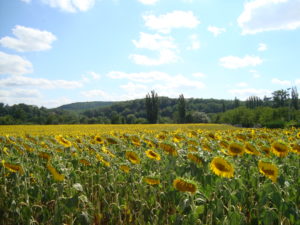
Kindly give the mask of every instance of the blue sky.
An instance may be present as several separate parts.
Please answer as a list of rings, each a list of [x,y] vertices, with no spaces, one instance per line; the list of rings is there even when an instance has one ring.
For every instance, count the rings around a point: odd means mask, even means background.
[[[185,97],[204,98],[232,99],[236,97],[243,100],[252,95],[269,97],[274,90],[287,89],[293,86],[300,88],[300,0],[238,0],[234,1],[210,0],[0,0],[0,102],[8,104],[24,103],[51,108],[64,104],[81,101],[116,101],[143,98],[150,90],[155,90],[159,96],[177,97],[182,93]]]

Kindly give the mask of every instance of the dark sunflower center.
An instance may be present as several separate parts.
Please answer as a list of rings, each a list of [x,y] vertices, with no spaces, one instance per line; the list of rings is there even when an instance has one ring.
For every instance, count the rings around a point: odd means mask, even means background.
[[[230,151],[234,153],[239,153],[243,150],[237,147],[230,147]]]
[[[269,170],[271,169],[267,170],[269,169],[263,169],[263,170],[265,174],[273,176],[275,174],[274,170]]]
[[[215,163],[215,167],[219,170],[221,171],[228,172],[229,170],[230,169],[226,168],[226,166],[220,163]]]

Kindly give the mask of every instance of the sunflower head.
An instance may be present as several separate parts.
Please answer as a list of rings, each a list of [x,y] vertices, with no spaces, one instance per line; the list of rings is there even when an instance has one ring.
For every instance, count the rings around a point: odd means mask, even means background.
[[[150,185],[156,185],[160,184],[160,180],[158,178],[150,177],[145,177],[143,180],[144,182]]]
[[[227,150],[228,155],[235,156],[243,155],[245,150],[243,146],[241,144],[235,143],[231,143],[228,147],[228,152]]]
[[[295,153],[300,154],[300,144],[299,143],[295,143],[295,145],[294,143],[292,147],[291,145],[292,149],[291,150]]]
[[[222,177],[231,178],[234,176],[234,169],[232,165],[224,159],[220,157],[215,157],[210,164],[210,169],[217,175]]]
[[[245,152],[252,155],[260,155],[260,153],[253,144],[252,144],[248,142],[247,142],[244,147],[245,147]]]
[[[271,163],[263,162],[264,161],[259,161],[258,166],[260,173],[261,173],[265,176],[270,179],[274,182],[276,182],[278,175],[278,170],[277,166]]]
[[[271,152],[277,156],[280,157],[284,157],[288,155],[289,151],[289,149],[287,145],[282,142],[276,141],[271,144]]]
[[[199,166],[202,166],[203,164],[203,159],[197,155],[192,153],[188,153],[187,156],[188,159],[194,163]]]
[[[100,144],[104,144],[104,139],[97,135],[98,136],[96,136],[93,138],[94,142]]]
[[[135,152],[131,151],[127,151],[125,154],[125,156],[127,159],[128,160],[133,164],[140,164],[140,160],[138,156]]]
[[[161,158],[159,154],[150,149],[145,152],[145,153],[148,158],[159,161],[160,159],[161,161]]]
[[[120,167],[120,171],[121,170],[126,173],[129,173],[130,171],[130,167],[126,165],[120,165],[119,169]]]
[[[189,192],[193,194],[197,191],[197,185],[192,181],[181,178],[176,178],[173,182],[173,187],[177,190],[183,192]]]
[[[161,142],[163,143],[159,143],[161,144],[159,145],[162,150],[165,150],[163,151],[169,154],[169,155],[176,156],[178,155],[177,151],[175,147],[176,146],[170,143],[165,142]]]

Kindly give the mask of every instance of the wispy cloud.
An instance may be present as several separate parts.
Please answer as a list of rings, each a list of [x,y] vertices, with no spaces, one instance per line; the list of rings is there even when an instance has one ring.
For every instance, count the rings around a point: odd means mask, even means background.
[[[256,66],[262,63],[263,61],[260,57],[256,56],[250,56],[246,55],[246,56],[242,58],[234,56],[227,56],[220,59],[220,65],[226,68],[231,69],[244,68],[242,67]]]
[[[145,14],[143,18],[145,22],[145,26],[149,28],[150,29],[155,30],[162,33],[170,33],[172,29],[185,28],[193,28],[197,27],[200,22],[197,18],[193,13],[192,11],[177,11],[179,10],[157,16],[151,13]]]
[[[296,0],[253,0],[245,3],[243,12],[239,17],[237,21],[242,30],[242,34],[255,34],[259,32],[269,31],[274,30],[292,30],[300,27],[300,15],[299,11],[300,9],[300,1]]]
[[[221,28],[213,26],[209,26],[207,29],[209,32],[214,33],[212,34],[216,37],[225,32],[226,32],[226,29],[225,28]]]
[[[13,55],[5,53],[0,51],[0,74],[13,75],[20,75],[29,73],[33,72],[33,67],[30,61],[27,60],[17,55]]]
[[[51,43],[57,39],[55,35],[54,35],[50,32],[46,31],[42,31],[37,29],[17,25],[12,30],[12,31],[16,38],[7,36],[0,39],[0,44],[4,47],[13,49],[20,52],[39,51],[47,50],[51,48]]]

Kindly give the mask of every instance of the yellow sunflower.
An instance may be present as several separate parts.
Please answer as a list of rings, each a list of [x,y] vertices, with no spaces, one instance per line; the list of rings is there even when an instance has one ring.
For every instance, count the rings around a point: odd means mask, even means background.
[[[291,150],[295,153],[300,154],[300,144],[299,143],[295,143],[295,145],[294,143]]]
[[[188,159],[193,162],[197,165],[201,166],[203,165],[203,161],[202,158],[195,154],[189,153],[188,152],[187,157]]]
[[[145,154],[146,154],[148,158],[153,159],[158,161],[161,160],[161,156],[157,153],[150,149],[146,151],[145,150]]]
[[[245,151],[247,153],[253,155],[260,155],[260,153],[253,144],[252,144],[248,142],[244,145]]]
[[[104,139],[97,135],[93,138],[94,142],[95,142],[99,144],[104,144]]]
[[[180,178],[176,178],[173,182],[173,187],[177,190],[183,192],[189,192],[193,194],[197,191],[197,187],[195,183],[191,181],[188,181],[184,179]]]
[[[47,168],[52,175],[54,179],[54,180],[59,181],[63,181],[64,179],[64,175],[61,174],[57,172],[57,171],[49,162],[47,165]]]
[[[48,161],[49,161],[51,157],[48,153],[44,152],[40,152],[39,155],[39,157],[47,160]]]
[[[244,147],[240,144],[236,143],[231,143],[228,147],[228,152],[227,150],[228,155],[234,156],[243,155],[245,150],[244,151]]]
[[[215,157],[210,164],[210,169],[217,175],[223,177],[232,178],[234,175],[234,169],[232,165],[224,159],[220,157]]]
[[[144,182],[150,185],[156,185],[160,184],[160,180],[156,178],[146,177],[143,179]]]
[[[271,148],[271,152],[277,156],[280,157],[284,157],[288,155],[289,151],[289,149],[287,145],[281,142],[276,141],[272,143]]]
[[[267,156],[271,155],[270,154],[271,148],[267,146],[262,146],[261,149],[263,153]]]
[[[167,143],[160,143],[160,145],[159,145],[161,149],[162,149],[169,154],[175,156],[179,155],[178,154],[174,145]]]
[[[14,173],[18,172],[20,174],[24,174],[24,170],[23,170],[22,166],[15,164],[13,164],[5,162],[5,160],[2,160],[2,165],[11,172],[15,172]]]
[[[296,136],[299,140],[300,138],[300,132],[298,132]]]
[[[258,165],[260,173],[261,173],[265,176],[270,179],[274,182],[276,182],[278,175],[278,170],[277,166],[271,163],[263,162],[264,161],[259,161]]]
[[[61,136],[63,135],[58,135],[56,136],[55,137],[56,141],[62,145],[67,148],[72,146],[72,143],[68,140],[63,137]]]
[[[120,167],[119,167],[123,172],[128,173],[129,173],[130,169],[130,167],[126,165],[120,165]]]
[[[127,151],[125,154],[125,156],[131,163],[136,164],[140,164],[140,160],[137,154],[136,153],[131,151]]]

